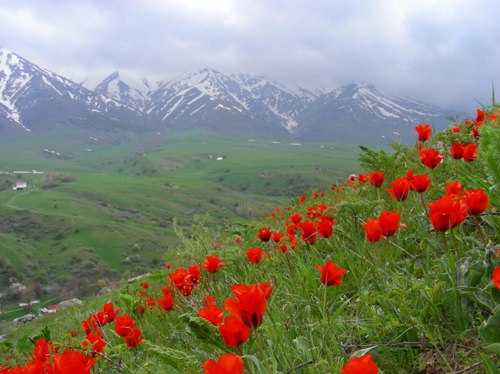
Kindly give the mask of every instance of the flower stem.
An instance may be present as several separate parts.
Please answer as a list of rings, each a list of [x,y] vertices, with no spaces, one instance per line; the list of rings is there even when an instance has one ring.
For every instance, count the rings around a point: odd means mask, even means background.
[[[476,216],[473,216],[474,222],[479,235],[480,239],[483,243],[485,245],[487,245],[487,242],[478,220]]]
[[[267,367],[269,373],[271,373],[273,372],[267,359],[266,360],[266,355],[264,351],[263,346],[258,333],[258,329],[257,328],[253,330],[254,332],[255,341],[256,341],[258,348],[260,352],[262,361],[264,361]]]

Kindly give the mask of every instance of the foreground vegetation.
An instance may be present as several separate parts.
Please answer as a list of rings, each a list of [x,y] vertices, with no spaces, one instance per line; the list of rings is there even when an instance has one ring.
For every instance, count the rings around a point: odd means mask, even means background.
[[[346,181],[296,198],[288,206],[276,207],[265,219],[246,223],[236,223],[215,229],[199,223],[188,229],[176,230],[183,246],[179,253],[168,252],[164,263],[149,276],[101,298],[88,300],[83,307],[67,309],[14,331],[10,340],[3,343],[4,372],[15,372],[15,365],[40,365],[44,367],[110,373],[206,372],[301,373],[377,373],[461,373],[474,372],[497,373],[500,351],[500,260],[498,242],[499,167],[500,121],[498,106],[488,111],[479,111],[476,120],[459,123],[442,133],[432,135],[426,126],[417,127],[419,140],[413,148],[395,144],[393,153],[365,150],[359,159],[367,172],[353,176]]]

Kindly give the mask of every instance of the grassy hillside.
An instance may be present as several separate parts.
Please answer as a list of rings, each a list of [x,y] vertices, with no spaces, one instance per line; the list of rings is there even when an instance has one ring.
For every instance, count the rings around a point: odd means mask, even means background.
[[[92,294],[112,281],[144,273],[162,262],[166,251],[173,251],[179,242],[174,230],[201,221],[211,227],[258,217],[276,205],[280,205],[296,193],[326,186],[333,180],[345,177],[358,167],[353,146],[325,144],[292,145],[242,139],[205,137],[201,134],[188,134],[156,140],[156,148],[145,148],[153,143],[140,139],[133,143],[112,148],[86,144],[57,144],[50,140],[38,139],[28,143],[3,146],[0,150],[0,171],[39,170],[44,174],[0,175],[0,246],[2,278],[0,292],[7,292],[2,304],[43,297],[48,303],[71,297]],[[8,295],[8,286],[17,281],[27,286],[26,295]],[[18,178],[25,179],[30,187],[24,191],[12,191],[11,186]],[[45,289],[34,296],[30,289],[33,285]],[[16,315],[6,314],[5,319]]]
[[[463,122],[412,147],[395,146],[392,153],[365,150],[359,159],[367,172],[331,188],[325,183],[324,193],[299,194],[286,205],[269,211],[267,217],[245,224],[232,224],[218,230],[199,224],[177,232],[182,243],[177,253],[166,252],[167,266],[152,267],[150,276],[100,298],[89,299],[82,307],[74,307],[33,322],[9,333],[10,340],[2,344],[2,357],[9,359],[4,366],[24,365],[26,361],[48,367],[81,368],[81,372],[123,373],[195,372],[226,373],[278,373],[376,373],[498,373],[500,336],[500,275],[498,203],[500,177],[495,159],[500,141],[499,107],[485,113],[481,111],[475,121]],[[47,346],[48,356],[34,359],[30,352],[41,352],[49,340],[60,349],[57,353]]]

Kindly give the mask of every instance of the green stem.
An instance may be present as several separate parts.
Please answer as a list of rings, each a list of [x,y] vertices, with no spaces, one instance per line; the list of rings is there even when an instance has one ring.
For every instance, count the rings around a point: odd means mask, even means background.
[[[429,214],[428,209],[423,196],[423,193],[418,194],[420,195],[420,199],[425,211],[426,215],[428,216]]]
[[[267,359],[266,360],[266,355],[261,341],[258,333],[258,329],[256,328],[252,331],[254,331],[255,340],[256,342],[261,355],[262,359],[265,363],[269,373],[271,373],[273,372]]]
[[[476,216],[473,216],[474,222],[479,235],[480,239],[483,243],[485,245],[487,245],[487,242],[478,220]]]

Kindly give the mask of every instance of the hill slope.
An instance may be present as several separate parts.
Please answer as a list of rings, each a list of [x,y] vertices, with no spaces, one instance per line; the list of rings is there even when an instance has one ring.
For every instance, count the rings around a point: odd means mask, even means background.
[[[4,356],[11,356],[8,366],[21,364],[27,360],[47,366],[57,365],[71,355],[77,363],[108,372],[200,372],[203,365],[206,373],[222,372],[219,366],[235,365],[231,373],[251,372],[260,373],[301,371],[305,373],[346,372],[394,372],[430,373],[483,371],[497,373],[500,311],[500,264],[497,247],[500,224],[496,211],[500,202],[497,191],[500,177],[490,160],[500,139],[499,107],[488,113],[478,112],[477,120],[434,135],[419,148],[396,145],[392,154],[367,150],[359,159],[368,170],[324,193],[307,194],[272,212],[267,218],[247,225],[235,224],[222,230],[215,246],[213,230],[199,225],[179,232],[184,247],[166,260],[169,266],[156,269],[153,274],[100,299],[89,300],[83,307],[62,311],[11,333],[13,343],[4,345]],[[32,357],[33,340],[44,337],[36,343],[39,351],[50,338],[61,348],[54,358],[41,363]],[[82,345],[97,352],[94,358],[74,351]],[[457,154],[458,141],[464,152]],[[33,338],[17,339],[25,333]]]

